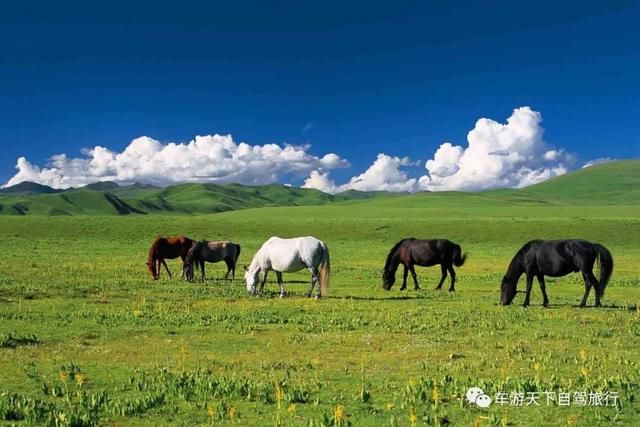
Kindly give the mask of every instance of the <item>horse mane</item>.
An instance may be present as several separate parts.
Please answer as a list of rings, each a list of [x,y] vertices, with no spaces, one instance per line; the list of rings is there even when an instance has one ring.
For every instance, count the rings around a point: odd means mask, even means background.
[[[412,237],[410,238],[406,238],[399,241],[392,247],[387,256],[384,268],[384,271],[389,271],[395,267],[398,265],[392,266],[392,265],[397,258],[395,255],[400,246],[406,241],[412,240],[416,239]]]
[[[157,249],[163,239],[166,239],[163,237],[158,237],[156,238],[155,238],[150,247],[148,254],[148,263],[151,264],[156,258]]]
[[[541,242],[541,240],[531,240],[522,246],[516,253],[510,262],[506,274],[507,277],[514,273],[520,275],[524,272],[524,268],[522,265],[522,261],[525,254],[533,245]]]

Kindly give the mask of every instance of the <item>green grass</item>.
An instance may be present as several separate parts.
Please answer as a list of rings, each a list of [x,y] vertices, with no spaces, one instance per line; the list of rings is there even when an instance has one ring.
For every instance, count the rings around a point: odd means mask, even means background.
[[[418,426],[447,421],[452,425],[584,425],[636,424],[640,413],[638,389],[640,382],[640,223],[637,205],[562,204],[512,200],[503,194],[429,194],[328,205],[247,209],[211,215],[160,215],[51,217],[39,216],[0,218],[4,249],[0,262],[0,343],[0,417],[9,422],[23,413],[31,417],[16,424],[78,421],[118,425],[332,425],[332,416],[340,405],[352,425],[410,425],[410,415],[415,413]],[[223,265],[209,266],[207,284],[164,279],[154,283],[145,269],[146,251],[154,236],[182,233],[194,238],[231,239],[242,244],[241,263],[248,264],[261,243],[271,236],[313,235],[326,241],[331,251],[333,276],[330,297],[319,301],[304,299],[308,277],[303,273],[284,275],[289,298],[277,299],[275,283],[268,283],[269,294],[262,298],[248,297],[241,281],[222,283]],[[547,280],[551,307],[542,309],[539,289],[534,287],[531,308],[499,306],[499,282],[512,255],[527,239],[579,237],[601,242],[613,252],[616,267],[601,308],[576,309],[584,289],[579,275]],[[458,271],[457,293],[435,292],[439,268],[418,269],[422,291],[380,290],[380,272],[387,252],[394,242],[405,236],[446,237],[461,244],[469,259]],[[482,386],[486,392],[614,390],[620,394],[621,407],[539,406],[480,409],[464,404],[464,395],[469,386]],[[179,272],[179,261],[168,262],[175,275]]]

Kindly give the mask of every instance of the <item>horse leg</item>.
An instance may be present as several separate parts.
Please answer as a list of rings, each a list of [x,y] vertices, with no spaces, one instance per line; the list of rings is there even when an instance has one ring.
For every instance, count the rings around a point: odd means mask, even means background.
[[[282,273],[278,271],[276,271],[276,275],[278,284],[280,289],[280,296],[281,298],[285,296],[286,296],[286,292],[285,292],[283,284]]]
[[[527,307],[529,305],[530,301],[530,296],[532,288],[533,279],[533,275],[527,272],[526,277],[526,292],[525,299],[523,305],[523,307]]]
[[[588,276],[592,283],[595,290],[595,299],[596,301],[595,306],[597,307],[601,307],[600,296],[601,291],[600,291],[599,287],[599,283],[598,279],[594,276],[593,271],[588,271]]]
[[[589,293],[592,286],[592,283],[587,273],[583,272],[583,278],[585,282],[585,293],[581,302],[580,305],[581,308],[585,307],[587,302],[588,296]],[[597,291],[596,289],[596,293],[597,295]]]
[[[172,278],[171,273],[167,265],[165,260],[163,259],[161,259],[161,261],[165,268],[170,279]]]
[[[224,280],[227,280],[230,272],[232,272],[232,262],[229,258],[225,258],[225,260],[224,260],[227,267],[227,271],[224,277]],[[232,279],[233,281],[233,277],[232,275]]]
[[[539,283],[540,288],[543,296],[543,306],[548,308],[549,302],[546,291],[546,287],[543,274],[538,274],[537,278]]]
[[[200,262],[201,276],[201,281],[204,283],[206,281],[205,268],[205,261],[206,260],[202,259],[198,262]]]
[[[263,273],[263,277],[261,283],[259,294],[260,295],[264,294],[263,293],[263,290],[266,283],[268,271],[266,268]]]
[[[319,274],[318,270],[310,269],[311,272],[310,287],[308,291],[305,295],[306,297],[310,297],[312,293],[316,283],[318,280]],[[318,297],[319,295],[319,291],[318,291]]]
[[[313,276],[312,277],[314,281],[314,284],[320,281],[320,272],[316,269],[315,268],[312,272]],[[321,289],[319,285],[316,294],[316,299],[320,298],[321,296]]]
[[[440,280],[435,290],[441,290],[442,285],[445,280],[447,276],[447,270],[444,264],[442,264],[441,267],[441,273],[442,275]]]
[[[408,270],[406,265],[403,265],[404,269],[403,278],[403,283],[401,288],[400,289],[401,291],[406,289],[406,285],[408,273]]]
[[[155,269],[154,278],[155,280],[159,280],[160,276],[160,272],[161,264],[159,260],[160,259],[155,259],[153,262]]]
[[[414,266],[413,264],[410,264],[409,267],[410,272],[412,276],[414,284],[414,290],[419,290],[420,288],[418,284],[417,277]]]
[[[180,278],[183,279],[185,278],[185,256],[181,255],[180,257],[182,261],[183,264]]]
[[[453,266],[449,265],[448,268],[451,278],[451,286],[450,284],[449,292],[451,292],[455,291],[455,284],[456,274],[453,268]]]

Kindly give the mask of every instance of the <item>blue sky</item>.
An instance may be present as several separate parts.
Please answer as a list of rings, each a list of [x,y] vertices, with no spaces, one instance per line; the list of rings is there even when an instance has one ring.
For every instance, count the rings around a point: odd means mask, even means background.
[[[276,169],[288,167],[286,161],[270,165],[270,173],[256,180],[302,183],[311,169],[328,172],[337,186],[368,170],[381,152],[394,161],[384,163],[402,175],[391,180],[416,179],[425,174],[425,164],[445,141],[466,149],[468,133],[482,117],[504,124],[516,108],[527,106],[541,116],[545,146],[526,154],[540,156],[552,150],[563,150],[563,160],[547,166],[530,159],[511,172],[565,170],[596,158],[640,158],[640,29],[640,2],[617,1],[601,2],[546,1],[530,2],[256,2],[236,1],[166,4],[138,2],[96,4],[70,2],[3,5],[0,20],[0,141],[3,151],[0,163],[0,180],[3,184],[15,174],[16,160],[23,155],[31,165],[46,167],[52,155],[64,153],[70,158],[84,158],[81,149],[102,146],[118,154],[134,139],[144,135],[162,142],[190,142],[196,135],[231,134],[235,143],[312,145],[303,151],[316,160],[334,152],[351,166],[327,167],[328,163],[311,159],[308,168],[291,175]],[[511,176],[491,185],[522,185]],[[251,183],[255,172],[238,179]],[[65,174],[74,169],[65,163]]]

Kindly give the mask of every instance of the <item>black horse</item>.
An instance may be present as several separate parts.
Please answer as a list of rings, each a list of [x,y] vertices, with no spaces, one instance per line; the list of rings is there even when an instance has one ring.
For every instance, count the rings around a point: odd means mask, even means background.
[[[427,267],[439,264],[441,265],[442,276],[435,290],[440,290],[447,276],[447,271],[451,276],[451,285],[448,291],[454,291],[455,279],[456,275],[452,265],[463,266],[467,255],[462,255],[462,251],[460,246],[446,239],[420,240],[413,238],[408,238],[399,241],[392,248],[389,253],[384,267],[383,278],[383,288],[389,291],[395,282],[395,274],[400,263],[404,266],[403,284],[400,290],[405,290],[406,286],[408,270],[411,272],[416,291],[419,288],[414,265]]]
[[[582,240],[534,240],[525,244],[514,256],[502,281],[501,288],[501,305],[510,305],[517,292],[517,283],[522,274],[526,274],[526,296],[523,304],[526,308],[529,304],[533,278],[537,277],[543,296],[543,306],[547,307],[549,302],[546,292],[544,276],[558,277],[567,275],[573,272],[581,272],[585,282],[585,293],[580,305],[583,308],[586,304],[589,292],[592,286],[595,288],[595,303],[597,307],[602,306],[600,301],[613,271],[613,259],[610,252],[602,245]],[[600,270],[600,280],[596,279],[593,273],[593,266],[598,259]]]

